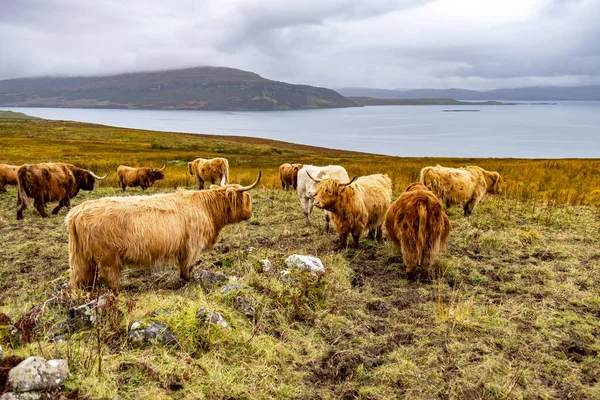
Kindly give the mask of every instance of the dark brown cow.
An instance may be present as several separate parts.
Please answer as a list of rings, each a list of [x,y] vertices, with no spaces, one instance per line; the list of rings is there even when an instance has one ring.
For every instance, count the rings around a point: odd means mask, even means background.
[[[45,202],[59,201],[59,205],[52,211],[52,214],[57,214],[63,206],[70,207],[70,199],[74,198],[82,190],[90,191],[93,190],[96,179],[104,179],[109,175],[107,174],[103,177],[98,177],[91,171],[79,168],[71,164],[61,163],[41,163],[37,164],[25,164],[18,169],[17,174],[18,182],[17,205],[17,220],[23,219],[23,211],[29,204],[28,196],[34,199],[34,205],[42,217],[48,216],[45,210]]]
[[[17,185],[17,171],[19,166],[10,165],[6,164],[0,164],[0,192],[6,192],[6,185]]]
[[[123,191],[126,191],[126,187],[135,187],[140,186],[144,190],[154,185],[155,181],[164,179],[164,170],[166,165],[159,169],[150,168],[148,167],[136,168],[120,165],[117,170],[119,186],[121,187]]]
[[[430,189],[418,182],[409,185],[405,192],[390,206],[385,219],[386,236],[397,246],[401,246],[404,263],[409,277],[414,275],[416,268],[420,266],[423,272],[427,272],[429,267],[434,263],[437,253],[447,250],[451,224],[444,210],[442,203]]]

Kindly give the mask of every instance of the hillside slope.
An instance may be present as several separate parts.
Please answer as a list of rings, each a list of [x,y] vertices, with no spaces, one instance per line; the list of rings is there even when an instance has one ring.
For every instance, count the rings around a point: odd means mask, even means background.
[[[254,73],[231,68],[217,67],[199,67],[186,69],[151,72],[132,73],[108,76],[80,77],[47,77],[12,79],[0,81],[0,106],[104,108],[153,109],[228,110],[264,110],[351,107],[357,105],[333,90],[305,85],[297,85],[266,79]]]

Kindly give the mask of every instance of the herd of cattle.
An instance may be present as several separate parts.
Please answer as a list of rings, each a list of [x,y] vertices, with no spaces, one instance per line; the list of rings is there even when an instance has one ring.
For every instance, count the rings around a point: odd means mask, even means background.
[[[71,284],[76,287],[91,287],[99,280],[115,291],[121,291],[120,274],[125,265],[152,266],[175,260],[179,265],[181,278],[189,281],[191,270],[203,252],[215,246],[224,226],[249,219],[252,215],[252,202],[248,191],[256,187],[261,179],[261,173],[252,185],[228,184],[229,166],[225,158],[198,159],[188,163],[189,173],[197,179],[200,189],[208,182],[209,190],[180,190],[172,193],[143,196],[109,197],[86,201],[68,211],[65,222],[69,235],[69,259]],[[418,266],[425,272],[434,263],[437,253],[447,249],[451,225],[444,208],[456,204],[463,205],[465,217],[470,215],[486,193],[500,193],[503,180],[499,174],[474,166],[460,168],[426,167],[421,170],[420,181],[410,185],[392,205],[392,183],[387,175],[379,174],[350,178],[344,167],[332,165],[323,167],[298,164],[282,164],[279,169],[282,188],[296,190],[308,225],[311,225],[311,216],[314,205],[324,210],[327,232],[332,221],[343,247],[352,236],[354,246],[359,246],[359,240],[365,229],[372,239],[381,240],[385,234],[390,241],[401,248],[407,274],[413,276]],[[59,201],[59,205],[51,212],[56,215],[63,206],[70,207],[70,201],[81,190],[92,190],[96,180],[106,179],[108,173],[101,177],[88,170],[64,163],[41,163],[16,166],[0,164],[0,191],[5,191],[6,185],[17,185],[17,219],[21,219],[31,197],[41,217],[46,217],[45,202]],[[165,166],[159,169],[119,166],[117,170],[119,186],[125,191],[127,187],[139,186],[144,190],[163,178]]]

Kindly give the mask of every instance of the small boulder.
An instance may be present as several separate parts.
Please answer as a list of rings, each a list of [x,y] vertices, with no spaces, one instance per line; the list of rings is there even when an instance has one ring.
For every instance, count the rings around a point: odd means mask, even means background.
[[[289,256],[285,261],[286,266],[290,269],[296,269],[311,272],[309,273],[315,274],[324,273],[325,269],[320,259],[313,256],[293,254],[294,255]]]
[[[258,272],[265,273],[266,273],[272,270],[273,267],[271,261],[267,259],[261,259],[263,260],[259,260],[259,267]]]
[[[152,322],[137,321],[132,324],[128,337],[130,344],[134,347],[143,347],[155,341],[165,345],[175,345],[177,342],[175,337],[168,327],[160,323]]]
[[[204,290],[209,291],[213,289],[216,286],[228,281],[228,277],[223,273],[210,271],[209,270],[199,269],[192,272],[191,278],[201,286]]]
[[[74,307],[68,310],[68,324],[70,329],[74,331],[89,328],[95,325],[101,314],[101,308],[108,302],[108,295],[105,294],[90,302],[79,306]]]
[[[8,392],[0,396],[0,400],[39,400],[44,398],[46,397],[43,397],[42,393],[34,392],[14,393],[16,392]]]
[[[69,370],[67,361],[58,359],[49,361],[41,357],[32,356],[26,359],[9,371],[8,382],[14,392],[47,391],[52,391],[58,389],[67,378],[69,374]]]
[[[252,300],[248,296],[241,294],[243,295],[237,295],[234,299],[234,308],[238,311],[244,314],[248,319],[254,319],[255,315],[255,309]]]
[[[289,280],[290,276],[289,277],[290,272],[287,270],[284,270],[280,271],[281,276],[280,277],[280,281],[283,282],[287,282]]]
[[[231,292],[234,291],[238,291],[251,292],[253,289],[247,286],[240,284],[232,284],[224,286],[221,290],[221,295],[226,295]]]
[[[208,309],[203,307],[200,307],[197,312],[197,318],[200,324],[204,324],[208,323],[212,324],[219,325],[226,328],[230,326],[229,325],[222,315],[217,312]]]

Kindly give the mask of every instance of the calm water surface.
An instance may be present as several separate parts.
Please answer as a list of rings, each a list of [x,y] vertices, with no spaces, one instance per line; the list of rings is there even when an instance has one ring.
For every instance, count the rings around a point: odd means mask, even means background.
[[[600,157],[600,102],[560,102],[555,105],[541,105],[523,104],[508,106],[378,106],[358,108],[259,112],[130,110],[37,108],[7,108],[46,119],[81,121],[115,126],[163,131],[259,137],[325,147],[401,156],[500,157],[537,158]],[[480,112],[443,112],[449,109],[478,109]]]

